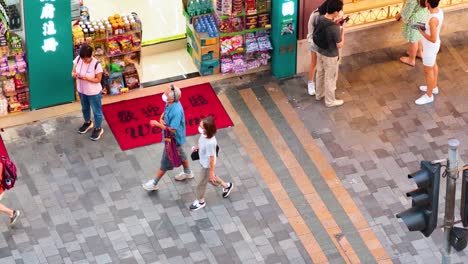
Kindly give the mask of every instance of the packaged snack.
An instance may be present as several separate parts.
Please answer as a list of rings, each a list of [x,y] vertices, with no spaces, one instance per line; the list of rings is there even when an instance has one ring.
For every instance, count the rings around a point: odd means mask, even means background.
[[[257,0],[257,12],[259,13],[263,13],[271,11],[269,10],[269,6],[268,2],[270,1],[264,0]]]
[[[124,55],[123,60],[125,65],[134,64],[138,64],[139,62],[139,58],[137,53],[129,53]]]
[[[132,37],[130,36],[124,36],[119,39],[119,43],[121,48],[121,50],[123,53],[127,53],[131,51],[132,51]]]
[[[245,10],[247,14],[255,14],[257,11],[257,7],[256,0],[245,0],[245,9],[247,10]]]
[[[124,75],[126,87],[127,87],[130,89],[138,88],[140,87],[140,83],[138,73],[134,72],[136,73],[126,74]]]
[[[230,56],[225,56],[221,58],[221,72],[224,73],[231,73],[233,70],[233,62]]]
[[[233,0],[232,3],[232,10],[233,14],[238,14],[242,12],[243,6],[243,1],[241,0]]]
[[[109,90],[109,94],[112,95],[116,95],[121,93],[121,90],[124,86],[124,82],[121,71],[118,73],[114,73],[110,75],[109,80],[110,87]]]
[[[119,72],[122,72],[124,69],[125,64],[123,60],[123,57],[122,59],[120,55],[119,57],[117,57],[111,58],[110,65],[110,70],[111,74]]]
[[[234,32],[239,32],[244,30],[245,26],[244,27],[244,22],[242,18],[243,17],[234,17],[232,18],[231,19],[231,31]]]
[[[243,37],[242,35],[239,35],[231,37],[231,43],[233,50],[238,50],[239,48],[243,48]]]
[[[15,91],[15,83],[14,78],[8,78],[3,81],[3,92],[6,94],[10,93],[14,93]]]
[[[241,54],[236,54],[232,56],[233,66],[233,72],[237,74],[245,72],[247,68],[245,63],[244,56]]]
[[[132,37],[132,43],[133,41],[132,49],[133,51],[137,51],[140,50],[141,46],[141,38],[137,35],[139,34],[133,34]]]
[[[219,32],[222,33],[231,33],[230,22],[229,18],[219,19]]]
[[[232,0],[222,0],[221,9],[222,16],[223,15],[231,15],[232,13]]]
[[[259,47],[259,51],[265,51],[273,49],[269,38],[270,37],[264,36],[262,37],[257,38],[258,45]]]
[[[258,43],[255,38],[248,38],[250,39],[246,39],[246,52],[248,53],[255,52],[259,50],[259,46]]]
[[[113,56],[121,54],[123,52],[121,52],[119,43],[117,39],[109,39],[108,44],[108,52],[109,56]]]
[[[16,74],[14,78],[15,88],[17,89],[21,89],[25,87],[26,85],[26,76],[25,78],[24,74]]]
[[[258,27],[265,27],[270,24],[270,14],[262,14],[258,15]]]
[[[94,55],[97,56],[101,56],[105,55],[105,50],[104,43],[100,42],[96,42],[94,45]]]
[[[221,38],[220,43],[221,53],[224,54],[228,53],[232,51],[233,51],[233,49],[231,39],[230,37],[225,37],[227,38]]]
[[[125,76],[126,75],[133,74],[133,73],[137,73],[137,70],[134,64],[130,63],[128,64],[126,64],[126,65],[123,72]]]

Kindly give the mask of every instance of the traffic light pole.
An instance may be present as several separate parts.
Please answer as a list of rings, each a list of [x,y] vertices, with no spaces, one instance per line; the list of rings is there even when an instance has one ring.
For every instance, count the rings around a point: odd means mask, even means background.
[[[449,156],[447,164],[448,168],[447,182],[446,187],[446,200],[445,209],[444,232],[445,237],[444,244],[444,249],[442,253],[442,264],[448,264],[451,262],[450,257],[451,253],[450,236],[450,232],[453,227],[454,223],[455,196],[456,190],[456,180],[458,176],[458,148],[460,143],[457,139],[452,139],[448,141],[449,148],[448,152]]]

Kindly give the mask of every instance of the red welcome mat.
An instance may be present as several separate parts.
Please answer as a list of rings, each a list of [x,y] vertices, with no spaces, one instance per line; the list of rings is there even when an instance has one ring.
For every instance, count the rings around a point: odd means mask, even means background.
[[[8,153],[6,149],[3,141],[1,137],[1,134],[0,137],[0,156],[2,156],[9,157]]]
[[[162,136],[160,128],[149,126],[150,120],[159,120],[161,115],[164,111],[165,104],[162,100],[162,94],[158,94],[150,96],[103,105],[103,110],[106,120],[120,145],[122,150],[127,150],[133,148],[161,142]],[[211,115],[215,118],[217,128],[225,128],[233,125],[232,121],[209,83],[206,83],[182,89],[182,96],[180,101],[184,109],[186,124],[186,135],[190,136],[198,133],[198,125],[202,118]]]

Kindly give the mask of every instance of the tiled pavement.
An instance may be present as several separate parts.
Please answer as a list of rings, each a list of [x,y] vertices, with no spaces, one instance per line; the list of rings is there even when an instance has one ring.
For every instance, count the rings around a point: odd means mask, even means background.
[[[213,189],[208,188],[207,201],[208,207],[192,214],[187,208],[194,197],[193,190],[195,182],[174,182],[172,177],[164,177],[161,190],[149,194],[141,189],[141,183],[154,175],[162,149],[160,144],[122,152],[107,126],[103,126],[107,133],[98,143],[92,142],[87,137],[78,134],[72,130],[82,121],[78,114],[7,130],[3,135],[10,155],[15,159],[21,173],[21,179],[13,192],[8,193],[7,204],[23,209],[24,215],[16,227],[9,229],[5,223],[0,225],[0,263],[262,263],[310,263],[310,258],[277,205],[271,202],[271,195],[246,156],[244,149],[238,145],[231,129],[219,130],[218,139],[222,147],[220,155],[229,159],[220,158],[216,172],[225,179],[234,181],[236,187],[229,199],[224,200]],[[195,138],[190,136],[187,146],[193,145]]]
[[[373,263],[389,256],[394,263],[439,263],[442,232],[438,229],[429,240],[416,233],[409,233],[394,215],[410,205],[404,193],[412,188],[406,175],[417,169],[419,160],[441,158],[445,156],[447,139],[456,136],[462,143],[461,158],[468,162],[466,129],[468,106],[463,101],[468,81],[464,62],[468,61],[467,32],[445,36],[444,50],[440,55],[441,75],[440,82],[441,92],[433,105],[418,107],[412,103],[418,95],[417,87],[423,80],[421,66],[411,69],[397,62],[403,46],[346,57],[343,62],[337,94],[347,102],[342,108],[329,109],[306,94],[305,83],[301,78],[279,81],[264,74],[215,83],[214,87],[234,121],[235,127],[220,130],[217,137],[222,147],[217,172],[224,178],[234,181],[236,188],[229,199],[224,200],[212,188],[208,188],[207,207],[193,214],[186,208],[193,199],[194,181],[174,183],[170,174],[164,178],[161,191],[148,194],[139,185],[155,173],[162,148],[159,144],[121,152],[107,125],[105,137],[97,143],[73,132],[81,121],[79,113],[68,116],[9,129],[2,133],[9,152],[19,166],[21,178],[15,190],[9,193],[4,202],[25,212],[16,228],[7,228],[6,219],[0,225],[0,263],[303,263],[320,262],[343,263]],[[466,263],[466,253],[453,254],[453,263]],[[191,146],[197,138],[190,137],[187,146]]]

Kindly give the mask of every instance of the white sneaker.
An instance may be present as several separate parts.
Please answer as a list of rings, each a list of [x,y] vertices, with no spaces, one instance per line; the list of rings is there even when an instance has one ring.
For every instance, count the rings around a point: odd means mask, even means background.
[[[147,191],[154,191],[159,189],[159,187],[154,183],[154,179],[152,179],[146,182],[147,183],[142,184],[143,189],[145,189]]]
[[[316,91],[315,93],[315,82],[311,81],[309,81],[308,84],[308,94],[312,96],[315,95]]]
[[[200,202],[199,200],[195,200],[189,208],[192,211],[196,211],[204,207],[205,207],[206,203],[207,202]]]
[[[423,86],[419,86],[420,91],[427,92],[427,86],[425,85],[421,85]],[[433,89],[432,93],[436,95],[437,94],[439,93],[439,90],[437,86]]]
[[[344,101],[342,100],[336,100],[331,104],[325,106],[330,107],[340,106],[344,104]]]
[[[188,174],[187,174],[183,172],[179,173],[179,174],[175,176],[175,180],[180,181],[182,181],[186,179],[190,179],[194,178],[194,176],[192,172]]]
[[[429,97],[427,94],[423,94],[420,98],[415,101],[416,104],[418,105],[422,105],[433,102],[434,100],[434,96]]]

